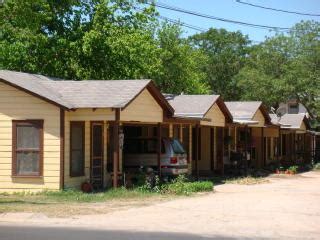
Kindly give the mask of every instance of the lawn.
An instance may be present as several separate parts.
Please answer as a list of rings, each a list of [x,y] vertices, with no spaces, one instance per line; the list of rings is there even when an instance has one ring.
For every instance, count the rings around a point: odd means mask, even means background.
[[[111,189],[103,192],[91,193],[85,193],[75,190],[53,191],[45,191],[37,193],[20,193],[8,194],[0,193],[0,213],[11,212],[32,212],[43,213],[48,216],[61,217],[65,217],[73,215],[94,214],[106,213],[112,211],[153,204],[162,201],[173,199],[182,196],[191,196],[198,192],[209,192],[213,190],[213,183],[208,181],[198,182],[188,182],[186,179],[178,177],[175,181],[157,186],[155,188],[149,189],[142,187],[131,189],[120,188],[116,189]]]
[[[9,212],[30,212],[43,213],[48,216],[63,217],[72,215],[85,214],[105,213],[116,210],[137,206],[144,206],[149,204],[152,202],[157,202],[173,198],[173,195],[165,195],[157,193],[134,190],[129,190],[122,188],[114,190],[110,190],[98,193],[83,193],[80,191],[73,190],[59,191],[56,192],[52,191],[47,191],[36,193],[18,193],[7,195],[9,194],[0,194],[0,213]]]

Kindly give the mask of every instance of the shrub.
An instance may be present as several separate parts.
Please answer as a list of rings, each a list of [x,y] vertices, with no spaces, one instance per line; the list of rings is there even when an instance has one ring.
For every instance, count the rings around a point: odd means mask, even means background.
[[[295,174],[296,173],[297,173],[299,166],[293,165],[294,166],[290,166],[288,169],[289,171]]]
[[[314,170],[320,170],[320,163],[316,163],[313,167]]]
[[[162,193],[166,193],[178,195],[190,195],[191,193],[200,192],[208,192],[213,190],[213,183],[210,181],[200,181],[190,182],[184,175],[180,175],[170,183],[166,184],[163,185],[161,191]]]

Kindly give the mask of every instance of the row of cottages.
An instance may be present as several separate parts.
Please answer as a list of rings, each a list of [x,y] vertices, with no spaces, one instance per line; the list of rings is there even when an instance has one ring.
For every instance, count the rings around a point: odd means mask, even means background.
[[[211,175],[215,173],[223,173],[231,166],[241,167],[245,169],[251,167],[260,168],[274,161],[285,160],[291,151],[289,141],[293,141],[289,136],[294,131],[296,140],[301,141],[298,129],[281,129],[285,127],[296,125],[277,120],[272,122],[270,116],[261,102],[224,102],[219,95],[178,95],[162,94],[151,80],[69,81],[56,79],[39,75],[1,70],[0,75],[0,191],[16,191],[73,188],[79,188],[83,182],[88,181],[96,188],[115,187],[125,179],[127,157],[124,149],[135,151],[141,146],[148,152],[154,153],[159,174],[164,171],[161,167],[161,138],[172,137],[179,139],[187,152],[189,173],[197,177]],[[306,122],[304,132],[309,128]],[[306,141],[305,148],[309,145]]]

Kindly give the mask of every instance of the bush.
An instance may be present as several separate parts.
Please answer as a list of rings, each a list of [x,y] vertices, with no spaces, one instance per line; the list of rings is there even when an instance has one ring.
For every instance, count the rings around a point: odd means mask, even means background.
[[[296,173],[297,173],[299,166],[293,165],[295,166],[290,166],[288,169],[289,171],[295,174]]]
[[[178,195],[190,195],[191,193],[200,192],[208,192],[213,190],[213,183],[210,181],[202,181],[190,182],[184,175],[180,175],[170,183],[166,184],[163,185],[161,191],[162,193],[166,193]]]
[[[313,167],[314,170],[320,170],[320,163],[316,163]]]

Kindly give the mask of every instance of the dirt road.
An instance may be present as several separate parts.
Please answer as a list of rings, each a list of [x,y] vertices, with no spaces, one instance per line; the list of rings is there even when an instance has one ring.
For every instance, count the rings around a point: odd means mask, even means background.
[[[214,193],[194,197],[179,199],[167,202],[158,203],[150,206],[130,209],[106,214],[82,216],[77,216],[70,219],[48,218],[42,215],[10,214],[0,216],[0,236],[6,232],[6,240],[10,234],[10,226],[16,225],[39,227],[57,227],[61,228],[72,227],[84,229],[88,228],[92,231],[118,231],[122,233],[129,233],[127,239],[134,239],[135,234],[147,233],[148,238],[143,238],[139,235],[141,239],[179,239],[176,234],[186,234],[181,239],[302,239],[320,239],[320,172],[309,172],[291,177],[269,177],[269,183],[253,185],[238,185],[228,184],[216,186]],[[161,234],[156,238],[152,238],[151,234]],[[29,235],[24,234],[25,239]]]

